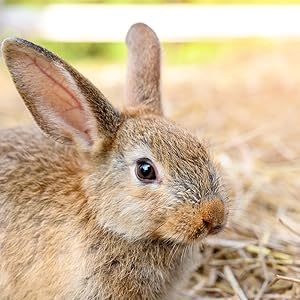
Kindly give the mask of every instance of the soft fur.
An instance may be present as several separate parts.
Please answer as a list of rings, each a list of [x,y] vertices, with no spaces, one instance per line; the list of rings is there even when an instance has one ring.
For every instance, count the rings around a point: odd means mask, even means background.
[[[228,212],[227,198],[217,171],[205,147],[192,135],[163,117],[160,100],[159,83],[159,42],[153,31],[144,24],[135,24],[128,33],[129,57],[127,95],[128,109],[122,112],[113,107],[93,85],[72,67],[47,50],[21,39],[9,39],[3,42],[3,54],[17,88],[42,131],[38,127],[13,129],[0,131],[0,299],[6,299],[154,299],[173,299],[177,288],[199,262],[199,245],[207,235],[217,233],[225,226]],[[138,180],[135,173],[136,160],[146,157],[155,164],[159,178],[156,182],[145,184]],[[149,47],[143,48],[141,42]]]

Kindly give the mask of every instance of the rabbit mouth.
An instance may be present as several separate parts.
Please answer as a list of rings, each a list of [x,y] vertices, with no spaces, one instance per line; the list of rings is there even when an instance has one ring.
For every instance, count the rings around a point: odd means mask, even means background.
[[[192,244],[197,243],[202,241],[208,236],[217,234],[223,230],[225,226],[225,224],[216,228],[207,229],[207,228],[201,226],[201,227],[196,228],[192,227],[188,224],[185,224],[186,229],[178,228],[174,228],[173,226],[173,230],[166,230],[155,236],[160,239],[177,243],[188,244]]]
[[[190,241],[201,240],[209,235],[214,235],[220,232],[224,229],[225,225],[225,224],[223,225],[218,225],[214,227],[210,225],[206,225],[205,228],[201,227],[200,228],[196,228],[193,234],[190,235],[188,239]]]

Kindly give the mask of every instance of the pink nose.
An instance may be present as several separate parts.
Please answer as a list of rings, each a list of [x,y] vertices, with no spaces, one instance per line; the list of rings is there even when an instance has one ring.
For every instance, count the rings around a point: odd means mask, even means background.
[[[199,218],[201,219],[202,223],[201,225],[205,227],[208,231],[209,234],[213,234],[219,232],[222,228],[224,224],[225,216],[225,210],[224,203],[222,200],[218,199],[211,199],[213,200],[208,200],[203,202],[200,206],[200,213]]]

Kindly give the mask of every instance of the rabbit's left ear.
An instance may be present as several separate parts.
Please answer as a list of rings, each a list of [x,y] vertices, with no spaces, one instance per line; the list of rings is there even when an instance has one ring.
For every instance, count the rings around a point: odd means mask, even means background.
[[[94,144],[99,138],[108,137],[112,137],[115,133],[121,121],[121,117],[118,111],[110,104],[99,90],[83,76],[73,68],[51,52],[43,48],[25,40],[17,38],[9,38],[4,41],[2,45],[3,54],[7,65],[16,86],[26,105],[32,114],[35,120],[42,130],[55,139],[65,143],[74,144],[83,144],[84,147],[88,147]]]
[[[146,25],[142,23],[137,23],[131,27],[127,34],[126,41],[128,49],[128,56],[127,77],[126,90],[127,106],[142,106],[147,109],[148,112],[160,115],[162,114],[160,91],[160,43],[154,31]]]

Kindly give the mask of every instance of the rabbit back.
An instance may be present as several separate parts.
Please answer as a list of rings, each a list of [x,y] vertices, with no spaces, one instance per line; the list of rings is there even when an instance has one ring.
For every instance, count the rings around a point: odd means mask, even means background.
[[[79,240],[79,231],[74,214],[78,200],[82,199],[81,190],[73,184],[78,182],[76,163],[73,156],[63,146],[48,139],[36,128],[24,129],[19,128],[1,131],[0,138],[0,241],[1,248],[0,255],[0,281],[1,299],[8,297],[12,299],[53,299],[55,295],[64,298],[71,298],[75,283],[79,286],[82,266],[81,251],[82,247]],[[68,163],[68,168],[63,168],[62,161]],[[68,286],[68,282],[74,282]],[[59,296],[58,291],[63,292]],[[61,191],[63,185],[65,190]]]

